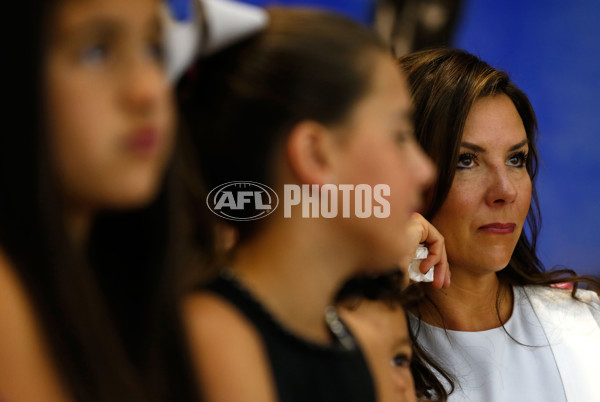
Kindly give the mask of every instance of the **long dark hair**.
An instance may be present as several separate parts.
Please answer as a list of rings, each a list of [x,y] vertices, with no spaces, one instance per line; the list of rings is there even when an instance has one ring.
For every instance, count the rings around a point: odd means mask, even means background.
[[[425,215],[430,221],[446,200],[454,179],[465,122],[473,104],[480,98],[502,94],[510,97],[522,120],[529,145],[529,156],[525,165],[532,182],[532,197],[527,219],[527,230],[523,230],[507,267],[497,274],[502,283],[512,285],[534,285],[549,286],[563,282],[573,282],[572,296],[576,299],[576,292],[581,282],[591,289],[600,289],[600,282],[593,277],[577,275],[572,269],[559,269],[546,271],[536,252],[537,238],[542,225],[536,186],[539,158],[536,145],[537,137],[537,122],[533,108],[526,95],[512,83],[506,73],[493,68],[475,56],[461,50],[443,48],[421,51],[403,56],[397,62],[409,81],[414,108],[416,138],[425,151],[437,165],[438,180],[428,195],[428,204]],[[501,323],[499,308],[501,286],[496,294],[496,311]],[[440,311],[430,298],[426,297],[422,303],[427,302],[434,307],[442,319]],[[451,376],[446,378],[452,390],[457,380]],[[420,327],[410,329],[418,335]]]
[[[12,38],[10,79],[21,84],[11,101],[14,112],[6,114],[7,126],[19,130],[0,137],[0,247],[8,258],[32,305],[56,370],[68,393],[74,400],[87,402],[144,401],[151,399],[143,378],[148,367],[150,349],[153,344],[160,312],[165,310],[163,296],[173,294],[160,286],[173,251],[173,226],[172,212],[173,185],[165,184],[155,202],[134,212],[106,213],[94,220],[88,250],[77,250],[68,237],[55,167],[50,156],[49,138],[45,129],[44,92],[45,40],[51,19],[59,1],[47,0],[21,6],[21,35],[18,42]],[[33,73],[22,66],[34,68]]]
[[[89,251],[90,261],[109,307],[111,319],[116,325],[119,337],[125,347],[127,355],[140,379],[146,392],[145,397],[153,401],[175,400],[190,401],[199,400],[198,388],[189,357],[181,313],[181,303],[196,276],[209,264],[213,240],[210,219],[198,205],[202,203],[205,195],[204,188],[193,178],[188,178],[191,171],[181,143],[175,153],[177,158],[169,169],[165,183],[156,200],[146,207],[131,212],[106,212],[97,217],[92,232]]]
[[[281,146],[290,130],[302,120],[313,120],[325,125],[333,125],[344,121],[357,101],[369,91],[373,74],[374,60],[378,53],[385,55],[387,50],[375,35],[357,24],[342,17],[319,11],[284,9],[271,9],[269,27],[240,43],[205,59],[180,85],[180,107],[196,142],[203,177],[210,188],[229,181],[245,180],[268,184],[272,181],[272,160],[275,148]],[[235,223],[242,243],[255,228],[250,222]]]
[[[444,48],[417,52],[401,57],[397,62],[408,79],[414,106],[416,138],[425,151],[433,160],[437,166],[438,179],[429,196],[429,201],[425,216],[429,220],[434,217],[446,199],[452,185],[459,157],[460,144],[466,119],[473,104],[480,98],[502,94],[508,96],[515,106],[522,120],[529,145],[529,154],[526,165],[532,184],[532,197],[527,219],[527,230],[523,230],[507,267],[498,273],[499,278],[513,285],[550,285],[563,282],[573,282],[573,296],[581,282],[592,288],[598,290],[600,283],[592,277],[576,275],[574,271],[567,269],[546,271],[536,252],[537,238],[542,225],[536,186],[539,158],[536,144],[538,133],[536,116],[528,97],[510,80],[507,73],[493,68],[475,56],[461,50]]]
[[[21,111],[12,114],[20,117],[26,115],[30,116],[9,127],[19,127],[19,134],[1,136],[0,181],[0,245],[10,261],[32,304],[59,376],[74,399],[84,401],[107,401],[144,400],[142,390],[108,314],[108,310],[94,274],[85,263],[86,258],[75,250],[67,236],[55,171],[50,156],[48,139],[44,129],[45,119],[43,105],[43,71],[45,64],[45,36],[49,23],[47,19],[55,10],[56,2],[48,1],[27,8],[25,35],[18,45],[23,47],[21,64],[36,69],[33,75],[22,80],[21,92],[13,106]]]

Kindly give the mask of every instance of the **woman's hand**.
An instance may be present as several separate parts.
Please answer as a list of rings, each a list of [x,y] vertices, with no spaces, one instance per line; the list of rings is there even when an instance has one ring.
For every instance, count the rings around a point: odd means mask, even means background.
[[[419,244],[424,243],[427,247],[429,251],[428,257],[422,261],[419,267],[420,272],[424,274],[430,269],[435,266],[434,273],[434,280],[432,284],[435,288],[448,288],[450,285],[450,273],[444,238],[436,228],[420,214],[415,212],[411,217],[408,228],[408,232],[407,239],[410,252],[410,258],[413,258]]]

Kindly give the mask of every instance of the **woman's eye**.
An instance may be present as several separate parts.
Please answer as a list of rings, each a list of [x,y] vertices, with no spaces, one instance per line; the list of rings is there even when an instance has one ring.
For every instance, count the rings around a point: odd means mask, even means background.
[[[107,45],[103,44],[95,44],[84,47],[80,53],[80,58],[84,63],[89,64],[99,64],[105,61],[109,56],[109,50]]]
[[[528,155],[524,152],[518,152],[510,157],[507,163],[507,165],[520,168],[524,167],[526,163]]]
[[[391,365],[395,367],[408,368],[410,367],[411,359],[409,355],[402,353],[395,355],[391,361]]]
[[[457,166],[457,168],[461,169],[465,169],[470,168],[474,166],[478,156],[472,153],[464,153],[459,156],[459,160]]]

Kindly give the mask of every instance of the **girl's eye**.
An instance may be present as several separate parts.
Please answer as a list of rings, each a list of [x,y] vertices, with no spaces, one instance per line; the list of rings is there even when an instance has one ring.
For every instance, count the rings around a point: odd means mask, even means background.
[[[477,160],[477,155],[472,153],[464,153],[459,156],[459,160],[457,166],[458,169],[465,169],[472,168],[475,164]]]
[[[147,48],[148,53],[151,58],[152,59],[161,64],[163,64],[165,60],[165,49],[163,43],[160,41],[151,41],[148,45],[148,50]]]
[[[521,152],[516,153],[509,158],[507,164],[507,165],[519,168],[521,168],[525,166],[528,156],[525,152],[521,151]]]
[[[410,138],[411,134],[411,132],[407,130],[400,130],[395,133],[395,139],[397,143],[403,143],[407,142]]]
[[[396,143],[400,144],[412,141],[414,141],[414,130],[411,126],[411,128],[407,128],[401,129],[396,131],[394,136]]]
[[[84,63],[89,64],[99,64],[105,61],[109,56],[109,50],[107,45],[103,44],[94,44],[85,47],[80,53],[80,58]]]
[[[410,367],[411,359],[407,354],[401,353],[396,355],[395,355],[391,361],[391,365],[395,367],[408,368]]]

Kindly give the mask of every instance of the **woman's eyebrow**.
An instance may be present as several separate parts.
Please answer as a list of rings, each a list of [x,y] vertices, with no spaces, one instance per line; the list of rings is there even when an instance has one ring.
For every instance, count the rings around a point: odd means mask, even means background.
[[[467,142],[461,142],[461,147],[463,147],[474,151],[482,153],[486,151],[485,148],[475,144]]]
[[[528,144],[528,139],[526,139],[520,142],[521,143],[516,144],[511,147],[510,147],[509,151],[514,151],[522,147],[527,144]]]
[[[476,152],[482,153],[486,152],[486,149],[478,145],[468,142],[461,142],[461,147],[463,147],[472,150]],[[528,143],[528,139],[526,139],[514,145],[509,148],[509,152],[516,150],[522,147]]]

